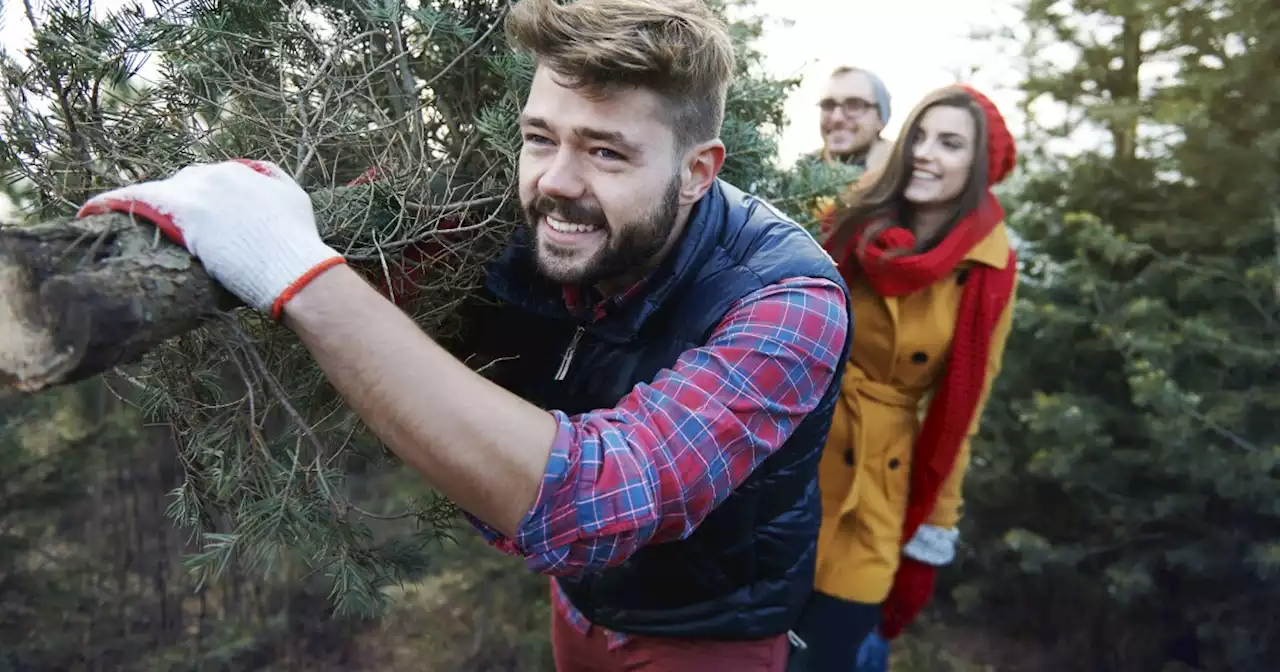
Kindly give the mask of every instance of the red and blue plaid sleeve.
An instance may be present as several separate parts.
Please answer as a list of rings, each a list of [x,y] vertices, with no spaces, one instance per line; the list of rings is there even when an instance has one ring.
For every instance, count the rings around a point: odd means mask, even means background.
[[[840,353],[848,328],[848,306],[839,286],[824,279],[796,278],[760,289],[734,305],[705,345],[683,353],[671,369],[664,369],[652,382],[639,384],[613,408],[572,416],[552,410],[560,425],[535,503],[511,540],[469,517],[488,542],[506,553],[524,557],[532,570],[556,576],[617,565],[646,544],[685,538],[784,441],[818,402],[841,364]]]

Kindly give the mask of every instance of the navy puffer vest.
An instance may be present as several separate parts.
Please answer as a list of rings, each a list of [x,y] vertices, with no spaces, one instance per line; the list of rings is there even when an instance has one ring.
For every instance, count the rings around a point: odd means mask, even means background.
[[[561,288],[537,275],[523,231],[489,273],[487,288],[499,301],[498,319],[485,328],[510,339],[519,358],[494,378],[500,384],[541,407],[574,414],[613,406],[637,384],[652,381],[661,369],[672,367],[682,352],[702,345],[733,303],[765,286],[795,275],[825,278],[848,290],[830,258],[807,232],[762,201],[718,180],[696,207],[679,247],[651,275],[643,294],[616,306],[601,320],[588,324],[575,318],[566,308]],[[841,367],[815,410],[798,426],[791,437],[685,539],[644,547],[619,566],[558,579],[570,601],[592,622],[623,633],[694,638],[745,639],[781,634],[791,628],[812,589],[820,515],[817,470],[839,388]],[[840,344],[844,363],[850,345]]]

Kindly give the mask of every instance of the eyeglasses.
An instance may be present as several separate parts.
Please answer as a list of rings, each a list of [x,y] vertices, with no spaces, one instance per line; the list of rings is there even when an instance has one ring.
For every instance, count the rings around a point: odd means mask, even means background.
[[[838,107],[842,109],[848,116],[860,115],[878,107],[875,103],[854,97],[856,98],[848,98],[838,101],[831,98],[823,98],[818,104],[823,113],[831,113]]]

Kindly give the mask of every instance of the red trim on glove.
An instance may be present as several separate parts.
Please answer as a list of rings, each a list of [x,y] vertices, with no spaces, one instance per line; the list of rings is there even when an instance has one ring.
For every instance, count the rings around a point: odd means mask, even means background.
[[[285,305],[293,298],[308,284],[322,273],[336,266],[346,263],[346,259],[341,256],[334,256],[320,263],[313,267],[288,286],[276,299],[271,308],[271,317],[276,320],[280,319]]]
[[[244,165],[265,176],[277,179],[282,179],[289,176],[283,174],[266,162],[248,159],[238,158],[230,161]]]
[[[77,213],[76,218],[81,218],[93,215],[107,214],[115,212],[132,216],[138,216],[149,221],[174,242],[186,249],[185,238],[181,229],[176,226],[171,216],[163,213],[145,202],[125,199],[111,198],[106,198],[87,203],[81,207]]]
[[[937,568],[904,555],[896,574],[893,586],[882,607],[880,632],[887,639],[894,639],[907,627],[930,600],[934,591]]]

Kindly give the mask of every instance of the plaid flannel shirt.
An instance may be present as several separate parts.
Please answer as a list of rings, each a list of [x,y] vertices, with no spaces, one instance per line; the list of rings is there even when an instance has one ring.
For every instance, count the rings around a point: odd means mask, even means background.
[[[705,345],[684,352],[671,369],[662,371],[650,384],[637,386],[613,408],[572,416],[553,409],[559,427],[536,501],[519,526],[515,539],[506,538],[479,520],[467,516],[489,544],[510,555],[522,557],[531,570],[556,577],[616,566],[647,544],[685,538],[784,441],[819,401],[840,366],[840,347],[846,337],[848,305],[837,285],[822,279],[796,278],[762,288],[734,304]],[[579,632],[587,633],[592,624],[568,602],[553,579],[554,605]],[[610,648],[621,646],[628,639],[624,633],[609,632]],[[622,296],[595,307],[597,318]],[[579,304],[579,296],[565,293],[571,308]]]

